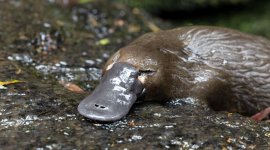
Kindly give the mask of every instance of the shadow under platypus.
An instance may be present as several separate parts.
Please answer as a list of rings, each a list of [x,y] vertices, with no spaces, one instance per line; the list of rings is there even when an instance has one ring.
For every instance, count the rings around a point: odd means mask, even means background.
[[[171,98],[181,98],[192,97],[206,102],[208,106],[217,111],[224,110],[250,116],[254,114],[253,119],[260,120],[268,116],[270,112],[270,41],[258,36],[251,35],[234,30],[224,28],[204,26],[191,26],[145,34],[126,46],[122,48],[113,55],[104,66],[102,79],[92,94],[84,99],[79,105],[78,110],[81,115],[91,119],[103,121],[112,121],[119,120],[128,113],[131,107],[140,95],[145,94],[144,100],[167,100]]]

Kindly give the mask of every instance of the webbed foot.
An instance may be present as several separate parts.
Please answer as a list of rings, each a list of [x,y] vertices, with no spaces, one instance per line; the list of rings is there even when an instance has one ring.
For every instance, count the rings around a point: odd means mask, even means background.
[[[251,117],[252,119],[256,121],[260,121],[267,118],[268,116],[269,114],[270,116],[270,107],[267,108],[259,112],[252,116]]]

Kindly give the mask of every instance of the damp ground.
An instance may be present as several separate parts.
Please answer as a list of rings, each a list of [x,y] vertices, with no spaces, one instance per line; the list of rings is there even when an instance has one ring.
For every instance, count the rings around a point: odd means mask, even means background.
[[[270,145],[270,126],[268,122],[257,123],[247,117],[226,112],[216,112],[190,98],[170,100],[166,103],[146,102],[137,102],[126,117],[119,121],[108,123],[103,123],[89,120],[78,114],[77,106],[82,99],[93,91],[99,80],[102,66],[111,54],[131,41],[144,33],[156,30],[155,25],[165,29],[174,26],[155,19],[149,15],[137,9],[127,7],[121,4],[113,3],[94,2],[72,6],[62,6],[51,1],[12,0],[6,1],[0,0],[0,81],[20,80],[24,82],[6,85],[6,89],[0,89],[0,149],[100,149],[216,149],[267,149]],[[73,92],[63,86],[63,82],[73,84],[82,88],[86,92],[82,93]]]

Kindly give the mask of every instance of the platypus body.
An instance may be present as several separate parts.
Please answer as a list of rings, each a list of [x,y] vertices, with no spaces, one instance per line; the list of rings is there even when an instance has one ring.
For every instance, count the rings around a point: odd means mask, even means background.
[[[224,110],[250,116],[262,111],[255,118],[259,120],[266,117],[270,112],[270,41],[264,38],[240,32],[235,30],[217,27],[201,26],[191,26],[145,34],[126,46],[117,51],[108,61],[105,65],[102,78],[100,84],[92,94],[84,99],[80,104],[78,108],[79,112],[84,116],[91,119],[103,121],[113,121],[118,120],[127,114],[133,104],[140,95],[145,95],[145,100],[154,100],[158,101],[167,100],[174,98],[181,98],[192,97],[204,101],[214,110]]]

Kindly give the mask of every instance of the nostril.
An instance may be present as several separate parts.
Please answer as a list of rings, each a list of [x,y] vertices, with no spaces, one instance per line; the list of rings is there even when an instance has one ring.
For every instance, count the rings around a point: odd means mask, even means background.
[[[105,109],[107,107],[97,104],[95,104],[95,107]]]

